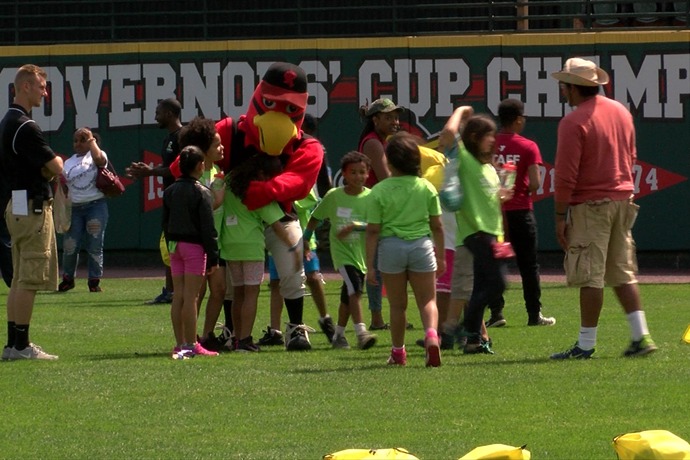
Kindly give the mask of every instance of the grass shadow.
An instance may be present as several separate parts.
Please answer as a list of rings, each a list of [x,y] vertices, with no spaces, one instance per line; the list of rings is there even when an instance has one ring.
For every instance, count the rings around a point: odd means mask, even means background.
[[[95,361],[120,360],[133,359],[167,358],[172,357],[170,352],[159,351],[157,352],[139,352],[121,353],[105,354],[91,355],[87,357],[88,360]]]

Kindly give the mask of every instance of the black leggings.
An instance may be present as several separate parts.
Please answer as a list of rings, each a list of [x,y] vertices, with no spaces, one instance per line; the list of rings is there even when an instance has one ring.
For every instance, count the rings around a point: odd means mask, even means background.
[[[474,263],[473,267],[474,273],[473,291],[468,304],[465,317],[465,327],[470,336],[476,336],[480,334],[485,308],[489,305],[499,301],[506,288],[505,271],[505,265],[502,260],[494,258],[492,246],[497,241],[495,236],[482,232],[478,232],[465,238],[464,244],[474,256]]]

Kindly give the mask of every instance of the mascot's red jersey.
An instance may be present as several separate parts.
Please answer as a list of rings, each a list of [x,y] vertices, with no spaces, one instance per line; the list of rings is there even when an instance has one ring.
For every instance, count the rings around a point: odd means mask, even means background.
[[[226,173],[256,153],[280,156],[283,167],[282,172],[268,181],[254,181],[250,184],[244,203],[251,211],[275,201],[279,203],[285,212],[292,212],[292,203],[307,196],[315,183],[324,157],[323,148],[319,141],[303,133],[301,127],[307,104],[307,80],[304,71],[296,65],[279,62],[271,65],[255,90],[246,114],[240,116],[238,120],[226,118],[216,123],[216,130],[220,134],[225,154],[224,158],[218,163],[222,170]]]

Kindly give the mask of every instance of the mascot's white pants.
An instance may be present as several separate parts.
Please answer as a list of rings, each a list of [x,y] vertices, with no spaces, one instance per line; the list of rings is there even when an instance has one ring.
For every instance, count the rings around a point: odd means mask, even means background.
[[[294,253],[290,252],[284,242],[277,237],[271,227],[267,227],[265,231],[265,237],[266,247],[273,257],[276,269],[280,278],[280,293],[284,299],[296,299],[305,296],[305,275],[303,265],[300,265],[299,271],[295,271],[295,258]],[[296,241],[302,237],[302,232],[299,221],[283,222],[283,226],[289,234],[292,241]],[[303,246],[300,244],[297,249],[301,261],[303,257]]]

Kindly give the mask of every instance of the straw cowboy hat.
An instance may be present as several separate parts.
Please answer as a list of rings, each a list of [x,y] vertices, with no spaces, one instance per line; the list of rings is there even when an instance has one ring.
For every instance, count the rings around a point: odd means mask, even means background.
[[[566,61],[562,71],[552,73],[551,76],[557,80],[564,83],[582,86],[595,86],[604,85],[609,82],[609,78],[608,74],[593,62],[582,58],[571,58]]]

